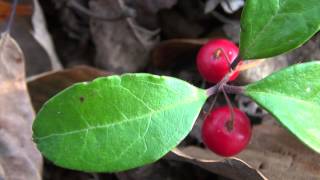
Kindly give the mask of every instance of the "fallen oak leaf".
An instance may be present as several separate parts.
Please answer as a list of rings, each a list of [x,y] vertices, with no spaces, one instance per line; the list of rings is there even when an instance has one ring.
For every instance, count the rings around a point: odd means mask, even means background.
[[[42,157],[32,141],[32,133],[31,128],[33,120],[35,116],[34,112],[32,108],[27,90],[25,79],[24,58],[21,50],[9,33],[2,33],[0,41],[0,110],[0,166],[3,170],[3,177],[0,178],[7,179],[29,180],[34,179],[34,180],[41,179],[42,163]]]

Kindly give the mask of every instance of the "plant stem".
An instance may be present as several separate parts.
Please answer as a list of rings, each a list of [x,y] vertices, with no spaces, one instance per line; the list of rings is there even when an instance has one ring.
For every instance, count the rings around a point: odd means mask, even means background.
[[[234,119],[235,117],[233,107],[231,101],[228,96],[224,88],[225,87],[222,87],[222,91],[226,100],[228,106],[230,110],[230,116],[231,114],[230,122],[229,120],[226,124],[227,129],[229,132],[233,130],[234,124]]]
[[[205,115],[204,119],[206,119],[210,114],[210,113],[214,106],[217,100],[219,93],[216,93],[214,96],[214,98],[211,103],[209,108]]]
[[[219,87],[218,89],[218,85],[214,85],[216,86],[213,86],[207,89],[206,90],[208,97],[212,96],[213,95],[217,94]]]
[[[216,85],[211,87],[206,90],[207,91],[207,95],[210,96],[217,94],[217,93],[222,91],[222,88],[224,88],[225,92],[229,94],[243,94],[244,92],[244,87],[242,86],[236,86],[224,84],[219,86],[219,84]]]
[[[226,54],[224,50],[221,48],[219,48],[215,51],[218,52],[222,52],[223,56],[225,57],[225,61],[226,61],[230,69],[233,69],[231,67],[231,63],[229,62],[231,62],[229,58]],[[220,54],[220,53],[218,54],[219,53],[215,53],[217,54],[216,56]]]
[[[223,86],[224,89],[226,93],[231,94],[243,94],[245,89],[245,87],[243,86],[239,86],[227,85],[227,84]]]
[[[235,70],[238,64],[241,60],[242,59],[240,55],[240,53],[231,64],[231,69]]]

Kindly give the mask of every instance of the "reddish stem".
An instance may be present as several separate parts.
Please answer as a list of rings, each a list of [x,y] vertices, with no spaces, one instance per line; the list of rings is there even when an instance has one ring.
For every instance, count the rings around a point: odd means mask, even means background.
[[[231,119],[230,117],[230,119],[226,124],[227,129],[229,132],[233,130],[234,126],[234,119],[235,117],[233,107],[230,99],[225,91],[224,87],[222,87],[222,91],[226,100],[228,106],[230,110]]]
[[[241,60],[242,59],[240,55],[240,53],[231,64],[231,69],[235,70],[237,66]]]
[[[244,87],[242,86],[234,86],[225,84],[221,86],[220,87],[217,83],[217,85],[211,87],[206,90],[207,91],[207,95],[210,96],[217,94],[219,92],[221,92],[221,87],[223,87],[226,93],[231,94],[243,94],[244,92]]]
[[[216,58],[219,57],[219,56],[222,51],[222,55],[225,57],[225,61],[227,61],[227,63],[230,69],[231,69],[231,63],[229,62],[231,62],[229,58],[226,54],[224,50],[222,48],[218,48],[216,51],[215,56]]]

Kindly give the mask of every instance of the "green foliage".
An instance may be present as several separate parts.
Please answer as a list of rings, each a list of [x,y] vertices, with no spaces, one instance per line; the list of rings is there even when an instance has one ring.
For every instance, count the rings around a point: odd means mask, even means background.
[[[249,85],[246,87],[245,94],[249,96],[275,116],[280,122],[303,142],[314,150],[320,153],[320,77],[320,62],[310,62],[307,63],[295,65],[273,74],[270,76],[254,84]]]
[[[159,159],[178,144],[190,131],[207,97],[206,92],[183,81],[174,78],[147,74],[126,74],[122,76],[113,76],[100,78],[88,83],[78,83],[60,93],[48,101],[39,112],[33,126],[34,139],[43,155],[59,166],[78,170],[100,172],[112,172],[125,170],[153,162]]]
[[[246,0],[246,2],[241,19],[241,29],[240,52],[243,59],[253,59],[271,57],[288,51],[298,47],[304,43],[320,30],[320,0]]]
[[[156,161],[177,145],[190,131],[207,97],[206,92],[181,80],[169,77],[146,74],[126,74],[122,76],[112,76],[100,78],[88,83],[79,83],[68,88],[49,100],[39,112],[33,125],[33,138],[42,154],[57,165],[72,169],[95,172],[112,172],[121,171],[141,166]],[[254,59],[274,56],[298,47],[305,42],[320,29],[320,0],[247,0],[241,19],[241,30],[240,53],[243,59]],[[308,146],[320,153],[320,62],[311,62],[293,66],[278,72],[256,83],[246,86],[245,93],[275,116],[281,123]]]

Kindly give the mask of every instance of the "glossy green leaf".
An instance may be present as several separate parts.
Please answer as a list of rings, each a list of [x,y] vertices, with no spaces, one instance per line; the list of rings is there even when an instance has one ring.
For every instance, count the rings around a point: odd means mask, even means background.
[[[295,65],[275,73],[264,79],[253,84],[249,85],[245,88],[245,94],[249,96],[259,104],[265,108],[277,118],[282,124],[302,141],[311,148],[320,153],[320,62],[310,62],[307,63]]]
[[[34,139],[39,149],[45,157],[60,166],[72,169],[97,172],[115,172],[137,167],[156,161],[177,145],[190,131],[207,97],[205,90],[197,88],[184,81],[169,77],[146,74],[128,74],[121,76],[112,76],[95,79],[93,82],[76,84],[58,94],[47,102],[39,112],[33,125]]]
[[[241,22],[240,55],[245,59],[251,59],[264,58],[278,55],[298,47],[304,43],[320,30],[320,0],[246,0],[246,3],[242,13]]]

